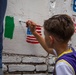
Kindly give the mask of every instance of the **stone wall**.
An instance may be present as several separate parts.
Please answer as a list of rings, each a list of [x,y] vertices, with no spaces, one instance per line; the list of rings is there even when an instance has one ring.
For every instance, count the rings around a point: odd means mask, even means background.
[[[3,61],[4,65],[3,63],[3,68],[5,75],[16,75],[14,74],[19,75],[49,75],[47,74],[52,75],[53,70],[54,66],[54,62],[55,58],[53,55],[50,55],[49,59],[48,57],[43,57],[33,56],[19,55],[15,54],[17,55],[13,54],[4,54],[3,52]]]

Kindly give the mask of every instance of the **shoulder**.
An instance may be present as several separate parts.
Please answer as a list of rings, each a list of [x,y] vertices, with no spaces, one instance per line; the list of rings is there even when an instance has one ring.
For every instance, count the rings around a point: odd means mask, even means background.
[[[63,60],[60,60],[57,62],[55,67],[57,75],[75,75],[75,73],[73,67],[66,61],[62,59]]]

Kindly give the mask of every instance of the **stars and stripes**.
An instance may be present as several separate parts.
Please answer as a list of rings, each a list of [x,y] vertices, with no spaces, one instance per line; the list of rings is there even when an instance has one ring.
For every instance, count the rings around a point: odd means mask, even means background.
[[[75,28],[75,34],[76,32],[76,23],[74,24]]]
[[[76,12],[76,0],[73,0],[73,11]]]
[[[27,29],[27,33],[26,42],[34,44],[38,44],[39,43],[35,37],[31,32],[29,26]],[[41,32],[41,26],[37,25],[39,26],[36,26],[36,30],[38,34],[39,33],[41,35],[42,35]]]
[[[75,34],[76,32],[76,15],[75,17],[74,14],[72,19],[74,24],[75,30]]]

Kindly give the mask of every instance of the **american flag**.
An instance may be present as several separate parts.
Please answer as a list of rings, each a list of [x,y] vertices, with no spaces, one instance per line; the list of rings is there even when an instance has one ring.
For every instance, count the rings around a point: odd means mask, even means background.
[[[73,0],[73,11],[76,12],[76,0]]]
[[[75,30],[75,34],[76,32],[76,16],[73,15],[72,21],[73,19]]]
[[[76,32],[76,23],[74,23],[75,29],[75,34]]]
[[[26,42],[33,44],[38,44],[39,43],[35,37],[31,32],[29,26],[27,29],[27,33]],[[37,33],[40,33],[38,34],[42,35],[41,32],[41,26],[37,25],[36,28]]]

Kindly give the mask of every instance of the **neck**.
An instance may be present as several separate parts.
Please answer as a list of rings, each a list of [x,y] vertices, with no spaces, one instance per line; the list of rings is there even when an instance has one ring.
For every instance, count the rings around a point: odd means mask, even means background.
[[[69,49],[68,44],[63,44],[61,45],[57,45],[55,49],[57,53],[58,56],[65,51],[67,51]]]

